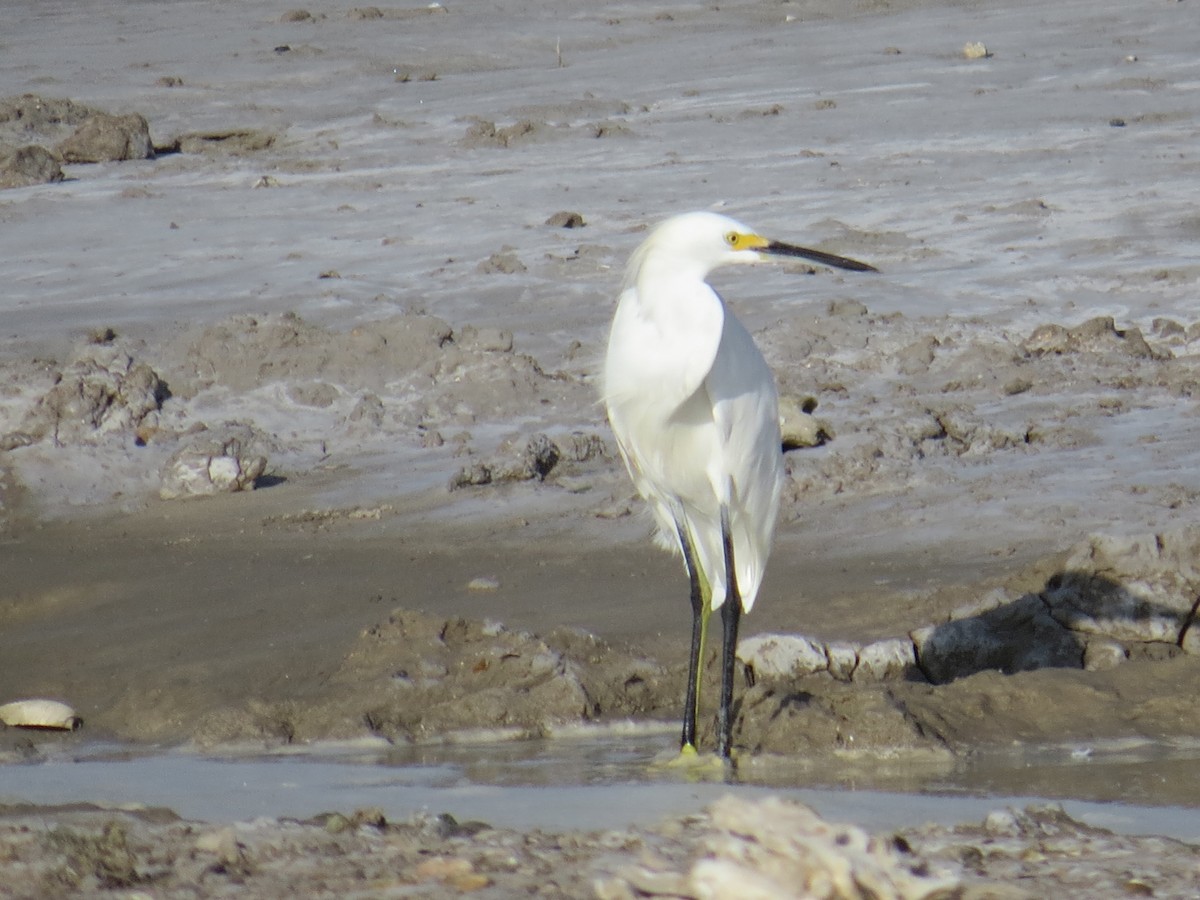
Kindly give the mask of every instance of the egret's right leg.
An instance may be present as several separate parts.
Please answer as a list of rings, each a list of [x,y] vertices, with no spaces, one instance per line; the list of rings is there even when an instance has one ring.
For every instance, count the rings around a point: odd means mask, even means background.
[[[740,616],[742,612],[742,602],[737,582],[733,543],[729,522],[728,508],[722,508],[721,522],[726,572],[726,595],[721,610],[723,629],[721,664],[722,675],[717,728],[717,755],[727,760],[731,757],[733,717],[732,706],[733,687]]]

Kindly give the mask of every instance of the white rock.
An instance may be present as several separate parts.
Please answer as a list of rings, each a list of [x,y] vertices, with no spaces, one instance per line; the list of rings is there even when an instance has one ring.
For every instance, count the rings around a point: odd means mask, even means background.
[[[1102,639],[1093,639],[1088,641],[1084,651],[1083,660],[1084,668],[1089,671],[1099,671],[1113,668],[1127,661],[1128,653],[1125,647],[1117,641]]]
[[[828,658],[823,647],[800,635],[769,634],[755,636],[739,642],[737,653],[738,658],[752,669],[758,677],[797,677],[828,669]]]
[[[898,678],[904,675],[909,668],[915,666],[916,661],[914,644],[911,638],[892,638],[874,642],[863,647],[858,654],[858,664],[853,676],[854,681],[879,681]]]
[[[159,491],[162,500],[254,489],[255,482],[266,470],[267,458],[253,451],[259,441],[253,429],[245,425],[231,425],[219,429],[202,431],[173,454],[163,469]]]
[[[0,722],[8,726],[52,729],[59,730],[74,730],[81,726],[82,721],[76,714],[73,708],[62,702],[48,699],[29,699],[7,703],[0,707]]]
[[[844,681],[850,681],[859,663],[859,646],[848,642],[835,641],[827,643],[825,647],[828,664],[828,670],[834,677]]]

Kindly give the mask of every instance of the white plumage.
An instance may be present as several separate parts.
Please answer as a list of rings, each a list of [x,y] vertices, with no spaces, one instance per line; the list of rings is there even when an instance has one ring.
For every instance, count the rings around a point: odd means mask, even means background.
[[[697,211],[671,218],[654,229],[631,257],[611,329],[604,369],[603,399],[621,453],[638,492],[647,500],[657,522],[659,542],[682,554],[691,585],[693,629],[688,689],[682,743],[685,751],[694,748],[700,661],[710,612],[721,608],[724,627],[722,694],[718,720],[718,753],[727,757],[730,751],[733,662],[740,612],[751,610],[762,582],[778,512],[783,467],[777,394],[773,375],[751,337],[705,279],[713,269],[724,265],[761,262],[773,256],[801,257],[852,270],[872,270],[867,265],[845,258],[767,240],[727,216]]]
[[[657,228],[632,258],[612,327],[606,360],[604,396],[611,425],[632,479],[655,515],[660,542],[682,554],[678,525],[691,538],[710,593],[710,609],[719,608],[726,595],[720,508],[728,507],[738,585],[744,610],[752,608],[764,573],[778,511],[782,464],[777,394],[772,373],[746,330],[704,279],[717,265],[758,260],[758,252],[730,248],[725,235],[752,233],[733,220],[708,212],[675,217]]]

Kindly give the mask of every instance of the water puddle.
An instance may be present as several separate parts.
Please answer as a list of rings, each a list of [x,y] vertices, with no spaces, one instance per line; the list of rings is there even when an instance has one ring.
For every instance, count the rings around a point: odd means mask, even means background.
[[[521,829],[604,829],[651,824],[665,817],[695,812],[728,792],[753,797],[779,793],[809,804],[825,817],[879,830],[929,822],[945,824],[978,821],[994,808],[1055,800],[1079,820],[1127,834],[1159,834],[1200,842],[1200,793],[1191,777],[1200,758],[1200,744],[1123,741],[1100,745],[1027,748],[977,754],[965,759],[833,760],[811,765],[795,759],[756,760],[742,767],[736,783],[693,779],[660,766],[672,738],[654,731],[628,734],[595,734],[535,741],[484,741],[443,746],[395,747],[379,744],[329,745],[272,752],[132,752],[125,748],[96,746],[35,762],[0,766],[0,804],[31,803],[41,805],[91,803],[111,808],[166,807],[191,820],[228,821],[286,817],[309,818],[321,812],[377,807],[395,822],[423,812]]]

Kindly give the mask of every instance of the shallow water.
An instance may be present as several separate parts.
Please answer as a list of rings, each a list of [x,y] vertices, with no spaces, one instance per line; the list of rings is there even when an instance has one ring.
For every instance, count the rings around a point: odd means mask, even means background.
[[[322,812],[378,807],[393,822],[421,814],[450,814],[460,821],[476,820],[503,827],[598,830],[652,824],[669,816],[694,813],[730,791],[743,796],[783,795],[808,804],[825,817],[880,831],[930,822],[946,825],[979,821],[994,809],[1054,800],[1076,819],[1122,833],[1163,835],[1200,842],[1200,809],[1191,782],[1200,746],[1126,741],[1093,746],[1047,747],[990,753],[953,761],[911,760],[831,762],[819,765],[757,759],[733,781],[686,776],[662,767],[671,740],[659,733],[593,735],[534,741],[493,741],[420,748],[366,744],[332,745],[264,754],[175,751],[141,755],[110,746],[97,746],[33,763],[0,765],[0,804],[30,803],[40,805],[91,803],[110,808],[166,807],[189,819],[219,822],[260,818],[308,818]]]

